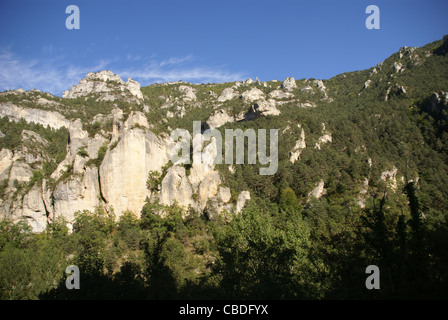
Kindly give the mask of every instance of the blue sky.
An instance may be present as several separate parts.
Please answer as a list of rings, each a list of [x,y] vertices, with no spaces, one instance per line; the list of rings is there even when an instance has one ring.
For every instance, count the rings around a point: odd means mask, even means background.
[[[77,83],[89,72],[107,69],[119,74],[125,81],[129,76],[145,86],[155,82],[183,80],[198,83],[235,81],[258,77],[261,81],[282,80],[287,77],[327,79],[343,72],[369,68],[382,61],[403,46],[420,46],[442,38],[448,31],[448,1],[444,0],[273,0],[105,0],[0,0],[0,91],[21,88],[28,90],[35,88],[58,95]],[[64,24],[68,16],[64,10],[71,4],[78,5],[80,12],[80,30],[68,30]],[[364,24],[368,16],[365,12],[368,5],[377,5],[380,10],[380,30],[368,30]]]

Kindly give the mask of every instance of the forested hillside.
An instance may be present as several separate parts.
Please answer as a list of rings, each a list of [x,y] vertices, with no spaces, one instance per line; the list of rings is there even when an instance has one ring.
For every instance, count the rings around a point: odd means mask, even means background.
[[[115,87],[116,83],[108,81],[108,96],[94,93],[87,97],[63,98],[40,92],[2,92],[0,98],[0,185],[2,218],[0,222],[0,299],[377,299],[446,299],[448,294],[448,41],[446,37],[420,48],[405,47],[371,69],[344,73],[327,80],[305,79],[261,82],[250,81],[214,84],[165,83],[141,87],[142,99]],[[104,183],[119,184],[123,181],[104,180],[110,172],[127,170],[108,167],[115,154],[126,153],[129,139],[142,136],[143,145],[153,151],[176,128],[192,130],[193,120],[214,127],[224,135],[226,129],[279,129],[278,169],[274,175],[259,175],[260,164],[217,164],[202,177],[192,165],[176,166],[162,158],[157,169],[147,165],[141,175],[144,191],[137,200],[145,203],[139,211],[128,210]],[[59,126],[49,124],[34,114],[35,123],[9,113],[16,105],[24,116],[30,110],[51,112]],[[81,290],[67,290],[65,269],[69,264],[78,266],[81,273]],[[366,268],[377,264],[381,273],[381,289],[366,289]],[[169,181],[192,185],[188,198]],[[248,109],[258,111],[256,118],[249,117]],[[207,193],[201,183],[210,180]],[[81,192],[70,194],[80,184]],[[83,192],[93,189],[92,197]],[[89,197],[89,202],[75,202]]]

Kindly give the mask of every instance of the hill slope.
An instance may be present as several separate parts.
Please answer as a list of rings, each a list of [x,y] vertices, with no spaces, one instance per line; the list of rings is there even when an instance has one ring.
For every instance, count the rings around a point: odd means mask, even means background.
[[[345,73],[327,80],[287,78],[283,81],[246,81],[217,84],[165,83],[142,87],[130,78],[125,82],[108,70],[89,74],[80,83],[64,93],[62,98],[37,91],[7,91],[0,94],[0,208],[4,226],[10,227],[9,221],[26,221],[36,233],[67,225],[77,234],[86,217],[95,221],[105,215],[116,216],[110,223],[127,221],[131,213],[139,216],[134,247],[111,251],[110,232],[104,230],[104,248],[116,261],[107,266],[112,279],[129,260],[129,251],[140,258],[151,251],[151,233],[165,223],[171,225],[170,233],[160,243],[168,256],[151,265],[171,269],[178,292],[187,289],[188,280],[202,288],[221,285],[225,296],[262,297],[363,297],[369,295],[359,282],[368,263],[384,266],[393,279],[382,292],[387,297],[416,297],[431,291],[428,286],[435,285],[435,296],[447,286],[446,272],[447,256],[442,249],[447,245],[448,171],[448,63],[446,38],[419,48],[404,47],[384,61],[367,70]],[[216,144],[204,144],[202,163],[172,164],[170,153],[175,143],[169,137],[174,129],[184,129],[193,134],[193,121],[200,121],[202,130],[215,129],[225,136],[226,130],[278,129],[278,167],[273,175],[259,175],[265,164],[217,164],[212,161],[220,151]],[[419,272],[430,267],[431,275],[415,284],[407,283],[412,272]],[[183,216],[183,222],[174,219],[177,228],[158,216]],[[192,216],[208,225],[195,228],[188,225]],[[65,249],[83,262],[78,250],[86,244],[79,244],[78,249]],[[358,267],[357,275],[350,277],[348,266]],[[178,261],[186,257],[193,259],[184,265]],[[406,276],[398,276],[404,267],[408,268]],[[187,234],[179,235],[179,224]],[[170,258],[173,251],[184,253]],[[193,140],[205,138],[200,132]],[[144,282],[141,287],[157,285]],[[213,260],[216,268],[207,267]],[[202,244],[190,244],[195,239]],[[241,271],[231,269],[240,265]]]

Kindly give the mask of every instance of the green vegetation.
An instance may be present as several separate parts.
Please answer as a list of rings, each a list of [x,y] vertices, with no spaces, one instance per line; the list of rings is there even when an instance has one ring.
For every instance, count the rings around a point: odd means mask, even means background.
[[[107,151],[108,145],[106,142],[104,145],[100,147],[97,154],[97,158],[93,159],[89,159],[86,163],[87,166],[95,166],[99,168],[102,162]]]
[[[223,185],[230,188],[234,204],[240,191],[250,190],[251,199],[240,214],[229,213],[230,218],[148,202],[139,213],[126,212],[115,220],[113,212],[101,208],[77,213],[70,234],[63,220],[57,219],[41,234],[32,234],[26,224],[0,220],[0,298],[5,299],[438,299],[447,298],[448,280],[448,123],[442,115],[427,113],[431,93],[448,89],[448,56],[439,53],[442,41],[438,41],[413,51],[420,59],[395,54],[374,69],[345,73],[324,81],[329,99],[323,100],[324,95],[308,80],[297,80],[296,98],[316,103],[317,108],[299,108],[296,101],[280,105],[281,114],[237,123],[229,123],[219,129],[279,129],[279,164],[277,174],[270,176],[259,176],[259,165],[236,165],[234,174],[226,165],[217,165]],[[157,85],[141,88],[149,108],[146,115],[155,133],[168,132],[167,127],[192,129],[192,120],[205,121],[214,109],[208,102],[210,91],[217,95],[232,83],[194,85],[199,103],[177,104],[189,109],[183,118],[174,117],[162,122],[170,108],[162,109],[167,97],[180,98],[179,84]],[[5,135],[0,141],[0,147],[15,150],[21,146],[20,136],[23,129],[32,130],[51,143],[43,147],[50,156],[41,168],[35,168],[29,185],[13,183],[21,191],[51,174],[65,150],[67,133],[0,119],[0,129]],[[64,268],[71,264],[77,265],[81,272],[81,290],[66,290]],[[381,272],[381,290],[366,290],[366,268],[376,264]],[[289,154],[304,129],[306,136],[306,146],[296,163],[289,162]],[[160,172],[150,172],[147,183],[150,191],[158,191],[169,165]],[[223,102],[221,107],[236,115],[250,106],[241,99]],[[322,122],[333,140],[315,150],[314,145],[322,135]],[[323,180],[326,193],[322,198],[314,198],[308,194]],[[69,102],[84,111],[87,118],[99,112],[85,109],[84,98]],[[99,166],[107,150],[107,144],[100,148],[97,157],[86,164]],[[381,179],[382,172],[397,168],[395,181]],[[92,108],[104,107],[103,115],[111,110],[112,104],[100,103]],[[397,60],[406,70],[398,74],[392,67]],[[306,85],[313,86],[314,94],[299,91]],[[89,132],[93,133],[103,128],[94,122]],[[62,177],[70,177],[74,168],[68,166]],[[7,180],[0,182],[0,194],[7,188]],[[269,90],[277,87],[280,82],[269,82]],[[394,85],[405,87],[406,93],[395,90]],[[87,156],[84,148],[79,148],[79,155]],[[256,84],[242,86],[241,90],[252,88]],[[369,87],[363,88],[366,80],[371,80]],[[118,141],[109,146],[111,151]],[[126,113],[133,108],[125,106]]]
[[[116,221],[113,214],[98,208],[93,212],[77,212],[72,233],[68,233],[62,221],[57,221],[42,234],[31,234],[28,226],[3,220],[0,225],[0,271],[2,275],[0,290],[3,299],[225,299],[256,299],[393,298],[439,298],[445,296],[448,281],[445,270],[447,236],[446,219],[442,224],[425,223],[418,214],[421,202],[411,182],[404,188],[410,203],[402,207],[396,206],[396,200],[385,194],[378,199],[372,198],[364,210],[353,207],[348,213],[345,205],[314,199],[305,210],[299,205],[291,188],[282,190],[278,205],[265,199],[254,197],[240,215],[233,216],[230,222],[219,219],[209,220],[193,211],[185,212],[175,206],[171,207],[147,203],[138,217],[127,211]],[[82,290],[66,290],[63,270],[70,264],[78,265],[82,274]],[[381,291],[366,290],[364,286],[366,265],[377,264],[382,272]]]

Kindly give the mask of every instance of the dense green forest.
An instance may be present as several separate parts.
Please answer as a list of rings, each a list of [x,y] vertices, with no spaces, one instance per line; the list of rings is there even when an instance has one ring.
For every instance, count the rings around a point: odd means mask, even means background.
[[[418,49],[396,53],[374,68],[342,74],[324,81],[329,99],[320,94],[310,95],[296,88],[295,96],[315,103],[317,108],[299,108],[295,102],[279,105],[281,115],[262,117],[254,121],[228,123],[219,129],[234,128],[280,128],[279,167],[275,176],[259,176],[259,165],[237,165],[233,174],[223,165],[217,165],[223,181],[235,195],[244,190],[250,190],[251,199],[240,214],[230,213],[224,216],[147,202],[140,213],[128,212],[117,219],[99,206],[96,210],[77,212],[71,233],[63,219],[57,219],[41,234],[32,233],[28,225],[4,220],[0,221],[0,299],[444,299],[448,298],[448,126],[447,113],[428,112],[431,94],[448,89],[448,59],[446,52],[448,37]],[[217,93],[232,84],[211,85],[196,85],[198,99],[207,102],[191,109],[185,117],[168,119],[166,123],[155,121],[165,114],[158,108],[149,109],[146,116],[156,132],[178,127],[190,129],[193,120],[205,121],[214,108],[207,104],[209,91]],[[0,147],[14,148],[23,127],[37,131],[51,143],[52,153],[58,160],[50,164],[52,168],[63,159],[67,133],[12,123],[0,118],[2,132],[9,138],[0,138]],[[163,102],[160,96],[169,94],[170,86],[153,85],[141,89],[148,104],[159,107]],[[81,271],[80,290],[67,290],[65,267],[76,264]],[[377,264],[381,273],[381,289],[366,290],[366,268]],[[289,162],[289,153],[300,134],[298,124],[306,131],[306,146],[297,162]],[[322,122],[332,135],[332,143],[323,145],[319,151],[313,147],[322,133]],[[223,107],[236,113],[247,107],[240,99],[224,102]],[[325,185],[326,194],[320,198],[310,198],[309,193],[321,179]],[[395,185],[380,178],[382,172],[394,168],[398,173]],[[359,206],[359,194],[366,177],[369,182],[364,198],[364,206]],[[87,107],[89,103],[82,102],[86,119],[97,113]],[[407,69],[397,73],[393,63],[399,63]],[[89,133],[93,134],[102,128],[89,124]],[[305,84],[307,80],[297,80],[297,84]],[[127,105],[123,108],[128,113],[132,108]],[[110,104],[103,111],[111,111]],[[82,103],[74,99],[71,104]]]

